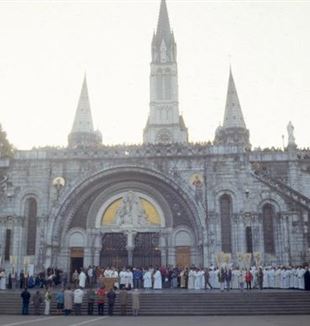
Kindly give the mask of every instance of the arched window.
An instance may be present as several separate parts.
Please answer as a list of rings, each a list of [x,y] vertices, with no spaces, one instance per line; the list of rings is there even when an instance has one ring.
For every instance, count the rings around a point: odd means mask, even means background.
[[[274,223],[275,212],[274,207],[270,204],[265,204],[263,207],[263,227],[264,241],[264,245],[265,253],[272,254],[276,253],[275,252],[274,233],[274,227],[273,223]]]
[[[231,227],[232,205],[232,201],[231,196],[225,194],[220,197],[220,205],[221,227],[221,235],[222,247],[222,251],[226,253],[231,253],[232,251],[231,231]]]
[[[25,214],[27,226],[27,234],[26,251],[26,255],[35,255],[36,241],[37,216],[37,203],[36,199],[31,197],[26,200],[25,207]]]
[[[253,244],[252,233],[252,229],[249,225],[247,228],[246,226],[246,252],[249,253],[253,253]]]

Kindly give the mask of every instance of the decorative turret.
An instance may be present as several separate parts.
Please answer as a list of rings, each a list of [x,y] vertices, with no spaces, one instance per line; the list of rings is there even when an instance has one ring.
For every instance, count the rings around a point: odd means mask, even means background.
[[[72,130],[68,137],[68,145],[73,148],[78,147],[92,147],[101,144],[102,138],[100,132],[94,131],[93,123],[92,118],[89,99],[87,85],[86,77],[85,75],[77,108],[73,125]]]
[[[161,3],[157,29],[153,36],[152,45],[152,56],[150,82],[150,112],[146,126],[144,130],[144,143],[186,143],[188,140],[188,133],[183,118],[179,113],[178,92],[178,76],[176,59],[177,55],[176,45],[173,32],[171,31],[166,3],[165,0],[162,0]]]
[[[215,145],[238,145],[243,146],[247,149],[251,147],[249,140],[249,132],[246,126],[243,116],[237,92],[231,68],[229,78],[227,95],[225,112],[223,126],[219,126],[216,131],[215,139],[214,141]]]

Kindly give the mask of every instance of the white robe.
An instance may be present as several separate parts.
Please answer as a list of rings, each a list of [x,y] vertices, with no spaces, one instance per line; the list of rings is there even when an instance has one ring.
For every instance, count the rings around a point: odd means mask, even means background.
[[[125,271],[121,271],[119,274],[120,279],[120,283],[121,285],[125,285],[127,280],[127,272]]]
[[[305,270],[303,268],[299,268],[301,269],[298,269],[298,287],[299,289],[303,290],[305,289],[304,276]]]
[[[205,288],[205,272],[206,271],[202,270],[198,273],[200,273],[200,279],[201,281],[200,288],[203,289]]]
[[[195,287],[195,272],[192,270],[189,271],[188,282],[188,289],[194,289]]]
[[[152,288],[152,278],[151,273],[150,271],[146,271],[143,276],[144,284],[144,288],[148,289]]]
[[[269,271],[265,269],[264,271],[263,269],[263,288],[269,288],[268,277],[268,273]]]
[[[239,283],[238,276],[240,271],[238,270],[233,270],[232,272],[232,276],[231,287],[234,289],[238,289],[239,287]]]
[[[154,280],[154,284],[153,288],[156,289],[162,289],[162,276],[159,270],[157,270],[153,276]]]
[[[86,274],[83,272],[82,271],[79,275],[79,286],[83,288],[85,288],[86,280]]]
[[[275,286],[275,271],[272,269],[268,271],[268,287],[270,288],[274,288]]]
[[[0,280],[0,288],[1,290],[5,290],[6,288],[6,278],[4,273]]]
[[[275,272],[275,288],[281,288],[281,269],[278,268]]]
[[[201,287],[201,276],[199,271],[195,271],[194,274],[194,286],[196,290],[199,290]]]

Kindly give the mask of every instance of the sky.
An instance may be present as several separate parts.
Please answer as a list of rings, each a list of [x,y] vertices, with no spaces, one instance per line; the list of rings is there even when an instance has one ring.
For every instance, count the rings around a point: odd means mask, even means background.
[[[17,1],[0,1],[0,122],[7,133],[9,141],[20,150],[43,146],[67,146],[67,137],[71,130],[84,76],[86,71],[92,114],[95,128],[101,131],[104,144],[133,144],[142,143],[142,137],[149,111],[149,82],[152,34],[157,25],[160,0],[151,0]],[[294,124],[296,142],[301,148],[310,146],[310,1],[218,1],[196,0],[167,0],[170,23],[175,35],[178,48],[179,107],[189,131],[189,141],[194,142],[213,141],[216,127],[223,122],[230,63],[246,124],[250,132],[250,140],[253,147],[281,147],[287,143],[287,127],[289,120]]]

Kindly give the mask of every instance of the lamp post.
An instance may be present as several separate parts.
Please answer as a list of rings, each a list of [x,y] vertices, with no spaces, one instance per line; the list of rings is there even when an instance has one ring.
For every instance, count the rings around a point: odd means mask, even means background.
[[[62,177],[56,177],[53,181],[53,185],[56,191],[56,200],[57,202],[59,198],[60,192],[63,188],[65,185],[65,179]]]

